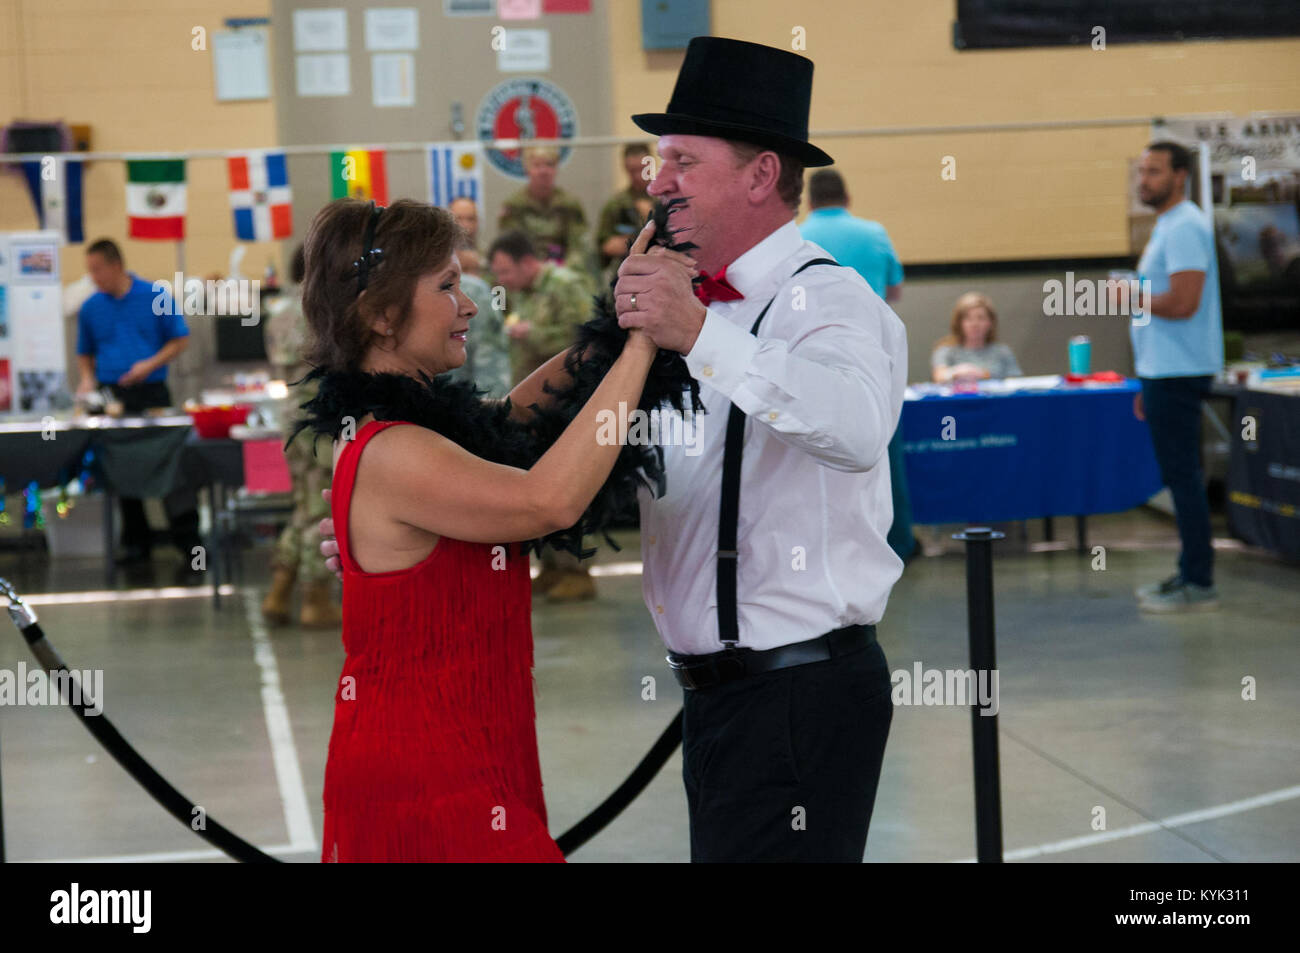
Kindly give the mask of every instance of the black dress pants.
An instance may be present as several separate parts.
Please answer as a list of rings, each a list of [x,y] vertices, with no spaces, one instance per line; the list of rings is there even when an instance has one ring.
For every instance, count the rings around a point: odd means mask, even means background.
[[[683,771],[690,817],[692,862],[862,862],[893,709],[890,676],[884,652],[875,642],[858,651],[828,660],[769,672],[710,688],[685,691],[683,731]]]

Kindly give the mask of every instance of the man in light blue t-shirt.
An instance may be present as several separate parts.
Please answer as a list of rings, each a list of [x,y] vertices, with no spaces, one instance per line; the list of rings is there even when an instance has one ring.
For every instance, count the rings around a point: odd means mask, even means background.
[[[863,277],[877,295],[889,302],[897,301],[901,294],[903,269],[886,230],[880,223],[856,217],[848,212],[849,198],[842,175],[831,169],[820,169],[809,176],[808,187],[810,212],[799,228],[803,237],[822,247],[841,264],[851,267]],[[907,487],[900,423],[888,447],[894,520],[888,535],[888,544],[905,563],[920,551],[911,522],[910,498]]]
[[[810,214],[799,227],[803,237],[821,246],[841,264],[854,268],[880,297],[889,302],[897,300],[901,292],[903,269],[886,230],[880,223],[859,218],[848,211],[849,198],[842,176],[833,170],[825,169],[813,173],[808,180]]]
[[[1223,364],[1223,339],[1218,270],[1212,226],[1200,208],[1186,198],[1186,183],[1191,171],[1191,153],[1173,142],[1156,142],[1146,149],[1139,165],[1141,201],[1155,209],[1159,217],[1138,265],[1139,278],[1149,282],[1150,295],[1142,300],[1144,323],[1130,323],[1136,372],[1143,389],[1135,400],[1135,414],[1148,422],[1159,468],[1173,499],[1181,545],[1178,572],[1165,581],[1138,589],[1139,606],[1143,611],[1162,612],[1214,609],[1219,605],[1213,581],[1213,556],[1210,515],[1201,462],[1201,402]]]

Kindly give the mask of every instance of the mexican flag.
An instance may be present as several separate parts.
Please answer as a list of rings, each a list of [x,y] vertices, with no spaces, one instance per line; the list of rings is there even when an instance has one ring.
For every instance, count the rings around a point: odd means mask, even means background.
[[[379,205],[388,205],[388,194],[385,157],[385,152],[381,150],[352,150],[345,152],[331,153],[332,199],[348,198],[373,199]]]
[[[170,160],[127,160],[127,209],[129,222],[128,237],[149,240],[183,240],[184,233],[186,198],[185,159]]]

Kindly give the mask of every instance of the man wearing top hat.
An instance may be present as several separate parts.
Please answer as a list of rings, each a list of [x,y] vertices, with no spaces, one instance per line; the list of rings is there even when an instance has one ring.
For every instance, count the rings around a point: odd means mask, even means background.
[[[890,672],[874,633],[902,564],[886,542],[892,516],[887,446],[899,420],[906,375],[906,338],[902,322],[853,269],[838,266],[796,227],[804,167],[831,165],[831,157],[807,141],[813,62],[787,51],[729,39],[697,36],[690,43],[666,113],[633,115],[638,127],[658,137],[662,164],[649,192],[660,201],[683,200],[670,219],[675,241],[689,241],[704,278],[693,294],[691,267],[663,249],[629,257],[620,268],[615,301],[622,326],[644,328],[660,346],[683,354],[709,413],[700,419],[702,453],[666,446],[667,491],[660,499],[641,493],[643,593],[685,695],[683,755],[693,861],[862,861],[892,711]]]
[[[795,226],[804,167],[830,165],[833,159],[807,141],[813,63],[791,52],[734,40],[699,36],[691,40],[666,113],[632,116],[639,128],[658,136],[662,165],[648,192],[659,200],[682,200],[669,219],[677,241],[694,243],[693,259],[661,247],[629,256],[620,267],[614,298],[622,326],[644,328],[660,346],[683,354],[707,409],[691,447],[665,445],[666,491],[661,498],[641,494],[643,594],[684,694],[683,763],[693,861],[862,861],[892,710],[890,672],[874,630],[903,566],[886,539],[893,518],[887,448],[900,416],[907,364],[905,331],[900,320],[853,269],[839,266]],[[337,542],[327,538],[321,551],[336,557]],[[705,275],[693,291],[696,264]]]

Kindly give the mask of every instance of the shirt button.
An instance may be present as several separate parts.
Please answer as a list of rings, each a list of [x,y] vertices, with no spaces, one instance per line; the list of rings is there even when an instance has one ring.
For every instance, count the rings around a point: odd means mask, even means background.
[[[660,605],[656,605],[656,611],[658,614],[662,614],[664,610],[662,604],[658,604]]]
[[[774,411],[770,411],[767,416],[769,420],[773,421],[778,418],[778,412]]]
[[[656,541],[656,537],[654,535],[650,535],[648,539],[649,544],[653,545]]]
[[[704,377],[712,377],[714,372],[711,366],[705,365],[707,366],[702,367],[701,372]]]

